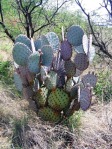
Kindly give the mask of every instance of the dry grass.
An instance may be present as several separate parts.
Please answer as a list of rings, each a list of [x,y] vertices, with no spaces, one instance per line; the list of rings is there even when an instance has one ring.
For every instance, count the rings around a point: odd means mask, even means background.
[[[81,122],[82,124],[79,130],[75,129],[73,133],[71,133],[67,127],[59,125],[55,125],[47,123],[40,121],[36,114],[36,112],[31,109],[29,109],[29,105],[28,101],[19,99],[6,89],[1,88],[0,91],[0,149],[11,149],[11,144],[14,148],[14,145],[15,141],[20,143],[23,148],[24,149],[78,149],[111,149],[112,147],[112,102],[106,105],[102,104],[93,104],[91,108],[86,112],[82,115]],[[15,137],[14,135],[14,122],[17,126],[17,121],[22,122],[20,126],[19,134],[16,132]],[[28,117],[28,122],[27,124],[23,121],[25,117]],[[16,140],[12,142],[12,138],[16,137]],[[19,140],[18,138],[18,134],[19,136]]]

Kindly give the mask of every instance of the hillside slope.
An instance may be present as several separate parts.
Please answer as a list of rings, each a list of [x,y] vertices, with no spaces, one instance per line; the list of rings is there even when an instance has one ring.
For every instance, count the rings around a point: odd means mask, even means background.
[[[20,99],[14,95],[8,90],[1,87],[0,90],[0,149],[6,149],[17,148],[17,146],[21,146],[22,149],[65,149],[63,148],[70,149],[111,149],[112,147],[112,102],[106,105],[97,104],[93,104],[90,110],[82,114],[81,119],[81,123],[80,127],[76,128],[74,128],[72,133],[67,127],[66,127],[62,125],[55,125],[43,122],[38,118],[36,112],[33,108],[29,108],[29,105],[27,101],[23,99]]]

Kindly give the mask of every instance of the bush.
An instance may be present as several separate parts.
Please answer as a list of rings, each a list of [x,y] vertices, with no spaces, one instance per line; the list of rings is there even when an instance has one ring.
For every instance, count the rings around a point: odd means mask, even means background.
[[[111,73],[108,71],[104,72],[106,71],[102,71],[98,73],[98,81],[94,90],[96,95],[97,95],[97,96],[101,101],[103,98],[104,101],[109,102],[112,96],[112,80],[110,78]]]
[[[0,77],[2,82],[6,84],[11,84],[12,82],[12,75],[11,71],[12,71],[11,67],[11,63],[12,62],[8,61],[3,62],[5,61],[1,62],[0,60]]]

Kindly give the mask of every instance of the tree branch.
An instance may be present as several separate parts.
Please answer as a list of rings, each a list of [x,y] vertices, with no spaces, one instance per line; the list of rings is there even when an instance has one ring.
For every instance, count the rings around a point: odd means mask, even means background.
[[[35,9],[36,8],[40,6],[41,5],[42,5],[43,0],[40,0],[39,4],[34,6],[30,11],[29,13],[31,14]]]
[[[15,40],[13,36],[12,34],[11,36],[11,32],[10,34],[4,23],[2,22],[0,22],[0,26],[1,24],[2,26],[4,30],[4,31],[7,35],[12,41],[14,44]]]
[[[4,18],[2,10],[2,0],[0,0],[0,15],[1,19],[0,24],[2,27],[4,31],[7,35],[12,41],[13,42],[15,42],[15,40],[13,36],[8,30],[4,22]]]
[[[85,10],[82,6],[80,1],[79,0],[75,0],[76,4],[81,8],[82,12],[86,15],[90,29],[91,29],[91,32],[96,42],[96,43],[93,42],[94,45],[98,47],[99,47],[100,51],[101,51],[105,54],[111,59],[112,59],[112,54],[107,51],[109,50],[107,50],[105,45],[103,44],[106,44],[102,41],[100,42],[97,37],[95,33],[92,25],[90,16]]]
[[[43,28],[51,24],[53,19],[59,10],[65,3],[69,2],[69,0],[64,1],[59,7],[58,2],[58,0],[57,1],[57,8],[56,9],[50,17],[49,15],[49,19],[46,13],[44,15],[46,19],[47,23],[42,25],[42,26],[35,30],[34,29],[34,33],[37,32]]]

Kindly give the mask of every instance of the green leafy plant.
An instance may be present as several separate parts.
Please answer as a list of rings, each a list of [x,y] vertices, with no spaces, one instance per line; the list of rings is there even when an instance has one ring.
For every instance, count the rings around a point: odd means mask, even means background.
[[[101,101],[103,98],[104,101],[109,102],[112,96],[112,80],[110,78],[111,73],[108,71],[102,71],[97,74],[98,76],[98,81],[94,90],[96,95],[97,95],[97,96]]]
[[[11,62],[9,61],[4,61],[6,62],[2,61],[4,62],[0,62],[0,73],[1,81],[5,83],[6,84],[11,84],[13,81],[11,72],[12,70],[11,66]]]

